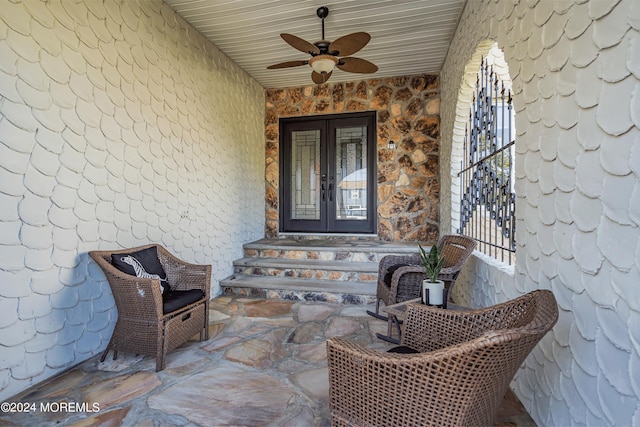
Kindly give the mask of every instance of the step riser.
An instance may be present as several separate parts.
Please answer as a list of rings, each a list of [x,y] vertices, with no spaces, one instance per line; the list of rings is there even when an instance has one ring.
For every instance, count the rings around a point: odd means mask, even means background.
[[[299,260],[345,261],[360,262],[367,262],[378,263],[381,258],[388,254],[384,253],[360,252],[332,251],[312,251],[290,250],[285,250],[263,249],[259,250],[253,249],[244,249],[245,257],[254,258],[273,258]]]
[[[234,270],[236,275],[249,276],[266,276],[315,280],[351,281],[372,282],[377,282],[377,273],[361,272],[348,272],[331,270],[309,269],[287,269],[275,268],[253,267],[242,267],[236,266]]]
[[[248,297],[252,298],[273,299],[282,299],[296,301],[318,301],[343,304],[368,305],[375,304],[376,297],[369,295],[347,294],[327,292],[307,291],[302,290],[298,291],[271,289],[232,287],[224,287],[224,294]]]

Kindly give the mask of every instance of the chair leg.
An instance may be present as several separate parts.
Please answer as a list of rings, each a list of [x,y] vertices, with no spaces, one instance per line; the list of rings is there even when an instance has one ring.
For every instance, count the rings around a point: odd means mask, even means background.
[[[164,370],[165,366],[164,358],[162,355],[159,360],[158,358],[156,361],[156,372],[158,372]]]
[[[113,360],[116,360],[118,351],[117,350],[112,344],[112,342],[109,342],[109,343],[104,351],[101,356],[100,361],[100,362],[104,362],[109,351],[113,349]]]
[[[205,311],[204,322],[204,326],[200,334],[200,341],[205,341],[209,340],[209,303],[205,303],[204,307]]]
[[[166,340],[166,334],[165,325],[162,325],[162,329],[159,331],[159,335],[157,339],[156,346],[156,372],[162,371],[163,367],[165,350]]]
[[[100,360],[100,362],[104,362],[109,351],[110,351],[110,347],[108,345],[107,347],[102,354]]]
[[[165,367],[165,357],[166,355],[161,345],[157,352],[156,359],[156,372],[162,371]]]

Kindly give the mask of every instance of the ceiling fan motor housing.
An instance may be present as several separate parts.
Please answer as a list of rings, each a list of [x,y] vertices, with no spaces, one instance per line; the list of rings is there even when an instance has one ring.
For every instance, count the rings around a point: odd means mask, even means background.
[[[320,41],[314,43],[314,44],[319,50],[321,55],[322,54],[327,54],[327,53],[336,55],[335,54],[335,52],[328,52],[328,47],[329,49],[330,42],[326,40],[322,40]],[[312,53],[309,53],[313,56],[314,56],[318,55],[311,52]]]

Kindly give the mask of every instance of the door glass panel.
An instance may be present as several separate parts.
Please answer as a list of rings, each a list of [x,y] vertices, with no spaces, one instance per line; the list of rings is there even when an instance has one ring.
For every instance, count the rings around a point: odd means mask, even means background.
[[[304,131],[293,131],[291,135],[292,144],[291,145],[292,154],[291,171],[291,203],[292,219],[303,219],[316,220],[320,219],[320,130],[306,130]]]
[[[367,143],[366,126],[336,128],[336,174],[335,178],[336,188],[336,220],[367,220]]]

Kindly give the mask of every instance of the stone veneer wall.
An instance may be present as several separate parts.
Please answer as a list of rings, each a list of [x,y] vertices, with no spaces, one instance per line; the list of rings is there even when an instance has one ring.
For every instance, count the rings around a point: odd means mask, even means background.
[[[459,103],[469,85],[465,77],[466,67],[486,53],[495,41],[504,52],[513,84],[516,113],[516,187],[517,247],[515,268],[510,269],[480,254],[470,261],[456,283],[456,292],[477,306],[493,304],[541,287],[554,291],[560,310],[559,322],[532,353],[518,373],[512,387],[538,425],[640,425],[640,225],[640,3],[636,0],[575,2],[542,0],[531,2],[495,1],[468,1],[441,73],[442,125],[441,175],[446,177],[452,165],[467,108]],[[443,178],[441,191],[454,199],[442,198],[442,232],[456,228],[445,214],[455,208],[455,182]]]
[[[218,294],[218,281],[232,273],[232,261],[241,256],[241,244],[264,236],[264,89],[161,1],[28,1],[23,2],[3,1],[0,8],[0,313],[0,401],[100,352],[108,343],[117,314],[111,292],[100,269],[87,257],[88,250],[129,247],[156,241],[186,261],[213,264],[212,295]]]
[[[440,133],[439,113],[440,106],[438,77],[433,75],[418,75],[381,79],[373,79],[343,83],[335,83],[284,89],[268,89],[266,95],[266,236],[277,237],[279,229],[279,118],[366,111],[377,111],[377,167],[378,235],[382,240],[435,242],[438,238],[439,216],[439,168],[438,164]],[[386,146],[390,140],[396,141],[397,149],[391,150]]]

